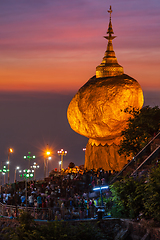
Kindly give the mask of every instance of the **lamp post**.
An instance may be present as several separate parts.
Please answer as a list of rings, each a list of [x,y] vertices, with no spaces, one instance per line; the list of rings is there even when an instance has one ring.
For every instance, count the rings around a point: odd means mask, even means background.
[[[19,178],[21,175],[20,175],[22,172],[22,170],[19,170],[18,173]]]
[[[44,178],[48,177],[47,176],[48,164],[48,160],[51,159],[50,154],[51,156],[51,152],[50,151],[46,151],[44,159]]]
[[[30,167],[34,169],[34,180],[36,180],[36,169],[40,168],[39,167],[39,165],[35,162],[34,161],[33,166]]]
[[[2,175],[4,175],[4,186],[5,184],[5,174],[7,173],[3,172],[2,171]]]
[[[31,152],[28,152],[28,155],[24,155],[24,159],[30,160],[29,161],[29,169],[30,167],[30,161],[36,158],[36,156],[35,155],[31,156]]]
[[[7,161],[8,165],[8,184],[10,179],[9,173],[9,169],[10,161],[10,153],[14,152],[13,151],[12,147],[11,149],[10,147],[8,150],[8,163]]]
[[[14,181],[16,184],[16,176],[17,170],[21,169],[20,168],[18,165],[15,169],[15,172]]]
[[[62,148],[61,150],[57,151],[58,155],[62,156],[61,157],[61,160],[59,162],[60,168],[60,172],[62,170],[63,166],[63,156],[66,156],[67,152],[68,151],[64,151]]]
[[[24,177],[25,181],[25,195],[26,209],[27,211],[27,181],[28,179],[33,177],[34,175],[34,170],[28,169],[24,169],[22,175],[21,173],[20,177]]]
[[[61,173],[61,163],[63,162],[59,161],[59,170]]]
[[[5,175],[8,171],[7,167],[4,165],[2,169],[2,163],[4,162],[1,162],[1,167],[0,172],[2,173],[1,178],[1,186],[2,184],[2,175],[4,175],[4,185],[5,183]]]
[[[51,156],[49,156],[47,160],[47,169],[48,175],[49,177],[49,161],[48,160],[51,160]]]

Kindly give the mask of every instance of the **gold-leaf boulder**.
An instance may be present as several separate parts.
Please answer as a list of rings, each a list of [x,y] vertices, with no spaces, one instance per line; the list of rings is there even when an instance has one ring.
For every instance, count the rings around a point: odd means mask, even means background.
[[[102,78],[96,78],[96,76],[92,77],[85,85],[81,87],[77,93],[71,101],[68,108],[67,115],[69,123],[72,129],[76,132],[93,140],[98,146],[98,142],[106,143],[110,144],[114,143],[118,144],[120,139],[121,131],[125,129],[127,121],[130,115],[125,110],[128,108],[134,108],[138,109],[142,107],[143,103],[143,93],[141,88],[139,84],[136,80],[125,74],[121,75],[112,77]]]

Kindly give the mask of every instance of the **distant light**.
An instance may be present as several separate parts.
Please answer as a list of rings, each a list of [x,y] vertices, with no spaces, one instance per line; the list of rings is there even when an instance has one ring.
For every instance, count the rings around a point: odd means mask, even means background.
[[[103,186],[105,187],[101,187],[101,189],[108,189],[110,187],[107,186]]]
[[[49,157],[47,158],[50,160],[53,158]]]
[[[106,186],[102,186],[104,187],[97,187],[93,188],[93,192],[94,191],[102,189],[108,189],[110,187]]]
[[[12,147],[11,149],[10,147],[9,152],[11,152],[12,154],[13,151]]]
[[[35,154],[34,156],[33,154],[33,158],[36,158]]]
[[[66,155],[67,153],[67,151],[64,151],[62,148],[61,150],[56,152],[60,155]]]
[[[50,155],[50,152],[48,151],[45,153],[48,155]]]
[[[6,164],[9,164],[9,161],[7,161]]]
[[[25,159],[28,157],[24,156],[24,160]]]

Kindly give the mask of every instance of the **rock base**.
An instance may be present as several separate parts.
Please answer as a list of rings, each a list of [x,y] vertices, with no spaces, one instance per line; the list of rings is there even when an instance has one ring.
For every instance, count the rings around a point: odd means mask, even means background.
[[[94,144],[93,146],[92,144],[88,142],[86,147],[85,158],[85,166],[83,166],[89,170],[92,169],[97,169],[102,168],[106,171],[112,170],[111,171],[115,170],[116,171],[120,171],[124,166],[124,165],[128,163],[128,158],[125,156],[119,155],[118,152],[119,146],[113,143],[112,145],[107,145],[107,144],[103,146],[101,144],[97,146]]]

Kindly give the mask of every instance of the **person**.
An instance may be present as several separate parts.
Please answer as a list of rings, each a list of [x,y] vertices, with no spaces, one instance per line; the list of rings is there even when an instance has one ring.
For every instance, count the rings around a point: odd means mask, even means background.
[[[21,198],[21,206],[24,206],[25,202],[26,199],[24,195],[22,195]]]
[[[65,206],[63,201],[62,200],[61,207],[61,216],[63,220],[65,216]]]
[[[42,198],[40,193],[37,197],[37,208],[41,208],[42,206]]]
[[[34,195],[32,193],[28,198],[29,203],[29,207],[33,207],[34,205]]]

